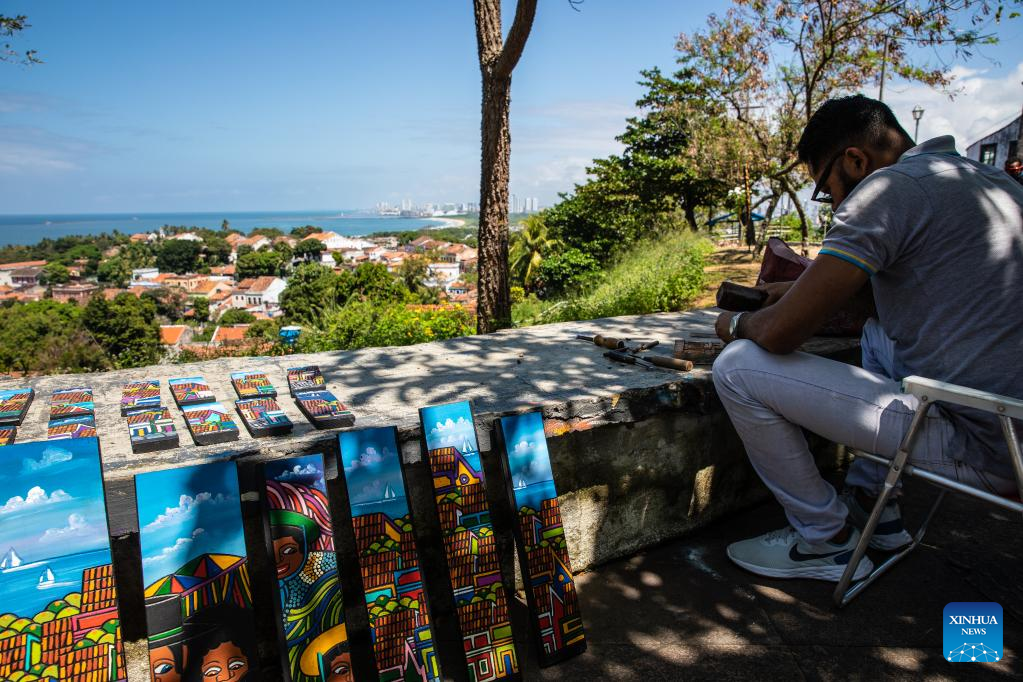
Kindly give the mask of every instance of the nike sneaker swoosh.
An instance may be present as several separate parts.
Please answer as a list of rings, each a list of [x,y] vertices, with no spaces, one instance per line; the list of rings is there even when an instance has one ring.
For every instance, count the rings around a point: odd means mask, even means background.
[[[833,552],[820,554],[804,554],[798,550],[798,545],[793,544],[789,554],[790,559],[797,562],[815,559],[822,559],[836,556],[850,550],[845,549]]]

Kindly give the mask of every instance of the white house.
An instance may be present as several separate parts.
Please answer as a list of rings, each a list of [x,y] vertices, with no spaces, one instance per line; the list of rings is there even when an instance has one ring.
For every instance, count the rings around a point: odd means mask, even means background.
[[[180,233],[172,236],[168,239],[177,240],[183,240],[197,242],[203,242],[202,237],[194,233],[187,232],[183,233]]]
[[[458,279],[461,273],[461,268],[459,263],[453,263],[436,262],[434,263],[428,263],[427,268],[431,279],[435,281],[437,284],[444,285],[449,282],[452,282]]]
[[[131,282],[154,281],[160,275],[159,268],[151,267],[149,268],[137,268],[132,270],[131,277]]]
[[[286,286],[285,279],[269,276],[243,279],[233,290],[231,299],[233,307],[247,309],[258,308],[268,313],[279,308],[279,299]]]
[[[374,246],[373,243],[363,239],[346,237],[331,231],[310,234],[307,238],[315,239],[322,242],[327,250],[361,249]]]

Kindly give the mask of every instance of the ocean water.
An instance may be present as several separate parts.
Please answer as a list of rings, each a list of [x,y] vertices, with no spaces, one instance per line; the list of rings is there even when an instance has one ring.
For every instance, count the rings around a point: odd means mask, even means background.
[[[94,551],[68,555],[27,563],[17,568],[0,571],[0,613],[11,613],[31,619],[34,615],[45,608],[52,601],[63,598],[68,593],[81,591],[82,574],[85,569],[110,563],[110,553],[108,548]],[[54,573],[54,583],[42,589],[38,586],[39,579],[47,566]]]
[[[231,227],[246,233],[257,227],[275,227],[287,233],[293,227],[312,225],[347,236],[365,235],[377,232],[404,230],[416,230],[440,225],[443,221],[423,218],[404,218],[354,211],[299,211],[295,212],[258,212],[131,214],[0,215],[0,246],[11,244],[34,244],[45,238],[53,239],[69,235],[90,235],[117,230],[127,234],[156,230],[165,225],[202,227],[219,230],[223,220],[227,219]]]

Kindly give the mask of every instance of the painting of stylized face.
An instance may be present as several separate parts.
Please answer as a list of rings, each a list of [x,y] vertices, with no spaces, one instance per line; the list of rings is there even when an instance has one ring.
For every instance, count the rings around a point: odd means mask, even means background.
[[[169,646],[160,646],[150,650],[150,658],[151,674],[153,682],[181,682],[184,660],[178,660],[173,649]],[[182,647],[182,658],[186,649]]]
[[[278,580],[285,580],[300,570],[304,562],[304,537],[301,529],[287,526],[274,527],[274,535],[273,546],[276,568],[276,573]]]
[[[351,657],[349,652],[344,651],[338,653],[330,659],[327,671],[326,682],[354,682],[354,679],[351,668]]]
[[[231,682],[243,679],[249,671],[249,665],[248,658],[237,645],[229,640],[212,649],[203,656],[201,663],[201,672],[203,681],[216,682]]]

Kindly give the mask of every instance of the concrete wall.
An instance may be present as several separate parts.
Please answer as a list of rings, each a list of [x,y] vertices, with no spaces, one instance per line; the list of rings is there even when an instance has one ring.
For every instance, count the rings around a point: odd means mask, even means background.
[[[521,411],[542,409],[574,569],[579,571],[678,536],[768,495],[749,466],[739,440],[716,399],[708,366],[689,373],[643,369],[607,361],[599,348],[573,338],[576,329],[635,338],[658,338],[663,353],[670,353],[672,339],[709,331],[715,315],[709,310],[683,315],[665,314],[536,327],[407,347],[272,358],[240,358],[91,375],[45,377],[17,384],[4,380],[2,388],[29,383],[39,392],[17,440],[45,439],[45,412],[53,389],[84,384],[94,388],[122,622],[133,680],[147,680],[140,555],[133,476],[140,472],[230,458],[238,462],[262,658],[272,680],[277,659],[272,611],[276,585],[263,543],[256,478],[261,461],[315,451],[326,455],[328,481],[341,556],[355,544],[348,524],[337,510],[349,508],[336,477],[337,431],[315,431],[287,396],[285,368],[302,364],[319,364],[329,387],[356,412],[356,427],[397,424],[428,584],[445,571],[440,536],[432,508],[432,484],[422,456],[417,407],[460,399],[473,400],[498,545],[507,581],[513,580],[516,572],[511,531],[514,515],[502,482],[502,455],[493,447],[497,417]],[[167,378],[204,375],[223,404],[233,402],[230,371],[265,370],[282,395],[278,400],[297,426],[291,437],[256,440],[244,433],[235,444],[195,447],[167,388]],[[157,378],[181,436],[180,449],[139,456],[131,454],[125,423],[117,408],[122,384],[145,377]],[[431,594],[442,666],[458,657],[452,600],[436,590]],[[832,356],[856,356],[854,341],[816,341],[808,349]],[[366,620],[359,598],[346,599],[349,630],[357,640]],[[342,585],[346,594],[358,594],[356,562],[342,560]],[[822,466],[838,462],[835,447],[818,446]]]
[[[1003,167],[1008,155],[1010,143],[1018,139],[1020,130],[1020,118],[1018,117],[1009,124],[993,132],[971,144],[967,148],[967,158],[979,161],[982,146],[993,143],[997,145],[994,165],[999,168]],[[1017,154],[1023,152],[1023,150],[1017,150]]]

